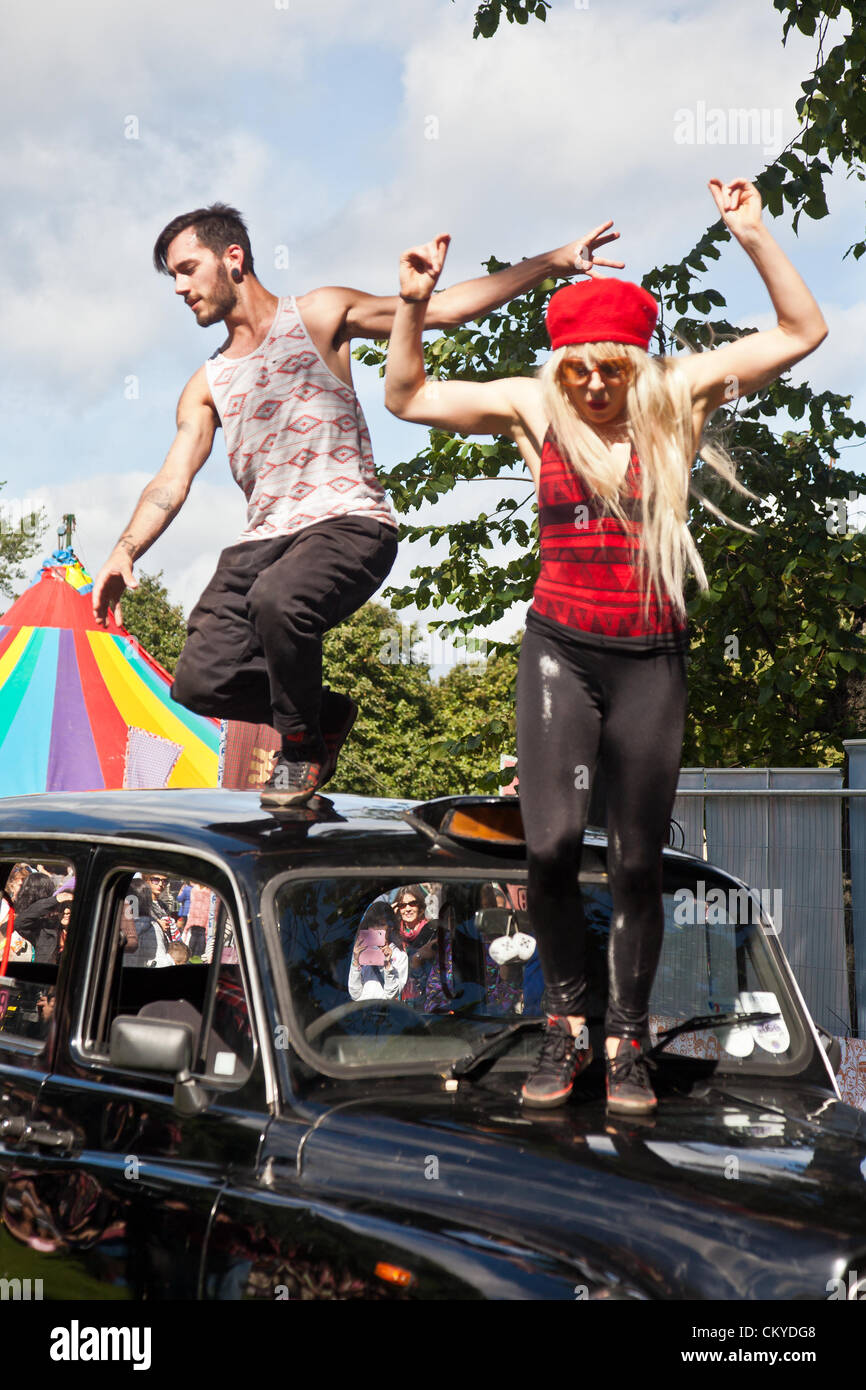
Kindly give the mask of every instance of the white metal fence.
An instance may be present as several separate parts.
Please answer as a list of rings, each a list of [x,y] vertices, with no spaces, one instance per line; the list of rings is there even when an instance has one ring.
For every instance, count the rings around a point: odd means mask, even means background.
[[[841,768],[682,769],[673,815],[673,844],[736,875],[757,891],[772,916],[780,940],[816,1022],[836,1036],[866,1036],[866,788],[844,787]]]

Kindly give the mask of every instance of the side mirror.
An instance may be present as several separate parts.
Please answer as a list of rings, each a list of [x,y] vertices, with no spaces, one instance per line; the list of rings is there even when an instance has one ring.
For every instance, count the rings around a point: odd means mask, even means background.
[[[183,1116],[192,1116],[201,1112],[206,1108],[210,1100],[210,1096],[203,1086],[187,1071],[181,1071],[176,1078],[173,1094],[173,1106],[177,1113]]]
[[[173,1075],[190,1070],[196,1038],[192,1028],[187,1024],[161,1019],[120,1015],[112,1021],[109,1042],[109,1059],[112,1066],[137,1070],[154,1071]]]
[[[210,1099],[208,1092],[190,1073],[196,1039],[195,1029],[189,1024],[170,1020],[137,1016],[118,1016],[112,1023],[109,1044],[109,1060],[112,1065],[127,1069],[159,1072],[175,1078],[173,1105],[178,1114],[191,1117],[205,1109]]]

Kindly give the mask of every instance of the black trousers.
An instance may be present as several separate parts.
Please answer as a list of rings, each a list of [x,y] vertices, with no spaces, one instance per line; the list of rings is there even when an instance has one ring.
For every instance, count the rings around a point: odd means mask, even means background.
[[[609,994],[606,1035],[641,1039],[647,1032],[649,998],[663,940],[662,861],[678,779],[686,705],[686,656],[654,652],[597,650],[528,626],[522,644],[517,681],[517,716],[519,787],[529,863],[527,904],[545,981],[547,1010],[553,1014],[583,1015],[586,1001],[585,920],[578,876],[592,780],[599,763],[605,777],[608,817],[608,873],[613,905],[608,954]]]
[[[324,633],[355,612],[377,591],[391,569],[398,550],[396,529],[366,517],[346,516],[317,523],[293,535],[232,545],[221,553],[216,572],[190,615],[187,640],[176,669],[171,695],[190,710],[210,716],[271,725],[293,743],[319,743],[323,719],[327,723],[322,687],[322,640]],[[326,701],[345,703],[345,698],[326,692]]]

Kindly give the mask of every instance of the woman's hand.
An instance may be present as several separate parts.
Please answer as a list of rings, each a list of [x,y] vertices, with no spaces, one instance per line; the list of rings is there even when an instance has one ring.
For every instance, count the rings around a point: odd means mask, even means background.
[[[726,184],[717,179],[710,180],[708,186],[725,224],[739,241],[761,225],[761,216],[762,206],[760,194],[754,184],[741,177]]]
[[[602,266],[607,268],[620,269],[624,267],[624,262],[595,257],[596,249],[620,237],[620,232],[608,231],[613,225],[613,220],[608,220],[576,243],[568,243],[557,255],[557,272],[568,277],[576,272],[585,274],[592,278],[597,278],[596,267]]]
[[[428,300],[431,296],[443,268],[451,236],[443,234],[422,246],[411,248],[403,253],[400,260],[400,295],[404,300],[417,302]]]
[[[745,336],[714,350],[678,356],[677,364],[687,377],[693,404],[693,433],[698,439],[707,417],[723,403],[758,392],[814,350],[827,335],[827,326],[816,300],[761,218],[761,198],[755,186],[745,179],[736,179],[726,184],[713,178],[708,185],[724,222],[755,265],[771,297],[777,320],[775,327]]]

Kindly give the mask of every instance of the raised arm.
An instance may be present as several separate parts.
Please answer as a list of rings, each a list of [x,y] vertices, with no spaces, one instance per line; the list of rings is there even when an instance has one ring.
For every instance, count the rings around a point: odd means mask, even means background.
[[[558,249],[529,258],[495,273],[459,283],[437,294],[426,307],[423,327],[429,329],[452,328],[472,320],[529,291],[550,277],[572,276],[578,272],[592,274],[595,267],[623,268],[624,262],[596,257],[596,250],[619,237],[619,233],[610,230],[614,223],[609,220],[579,240],[570,242]],[[389,337],[399,300],[397,296],[374,296],[354,290],[342,290],[346,297],[344,318],[334,345],[358,337]],[[435,242],[448,244],[449,237],[438,237]]]
[[[752,260],[766,286],[777,314],[777,326],[716,349],[677,358],[688,378],[696,411],[704,419],[724,401],[751,394],[768,384],[815,349],[827,335],[827,326],[818,304],[800,276],[761,220],[761,198],[755,186],[743,178],[725,185],[715,179],[708,184],[725,224]]]
[[[114,613],[125,589],[139,587],[133,573],[133,563],[145,553],[172,521],[186,499],[193,479],[210,454],[216,428],[219,422],[210,394],[205,370],[203,366],[191,379],[181,395],[177,409],[177,433],[161,469],[144,489],[129,524],[100,572],[94,585],[92,598],[94,617],[103,626],[107,626],[107,611]]]
[[[441,236],[428,244],[404,252],[400,262],[400,290],[390,338],[385,380],[385,403],[390,412],[403,419],[461,433],[500,434],[514,436],[522,421],[521,398],[530,394],[534,399],[539,393],[538,383],[528,378],[510,378],[484,383],[426,381],[421,333],[426,325],[427,305],[443,266],[450,238]]]

